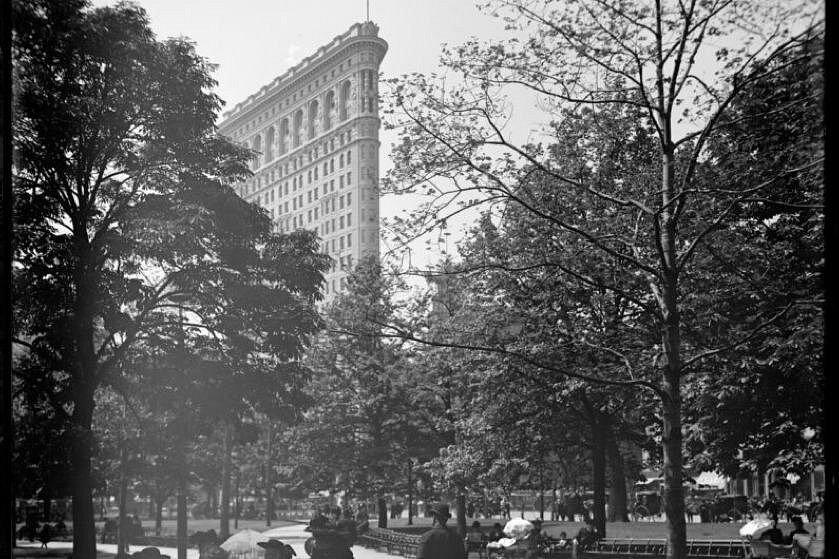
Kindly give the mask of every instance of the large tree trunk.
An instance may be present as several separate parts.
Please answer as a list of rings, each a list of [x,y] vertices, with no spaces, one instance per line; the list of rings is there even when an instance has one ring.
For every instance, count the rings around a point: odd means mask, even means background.
[[[598,422],[592,426],[593,430],[592,449],[593,482],[594,502],[593,515],[594,525],[600,535],[605,537],[606,533],[606,520],[605,509],[606,497],[605,493],[606,485],[606,430],[603,424]]]
[[[466,523],[466,497],[463,492],[459,492],[457,498],[457,525],[460,535],[465,538],[467,530]]]
[[[266,526],[270,527],[274,513],[273,460],[273,424],[269,419],[268,423],[267,452],[265,470],[266,502]]]
[[[612,522],[620,521],[621,522],[628,522],[627,503],[627,496],[626,479],[623,458],[618,441],[613,436],[608,438],[609,448],[608,456],[611,473],[610,480],[609,509],[608,520]]]
[[[187,509],[187,492],[185,480],[182,480],[178,488],[177,497],[177,559],[187,559],[187,546],[188,542],[187,527],[188,512]]]
[[[234,530],[238,530],[239,526],[238,524],[240,513],[240,480],[241,472],[237,468],[236,475],[236,481],[234,487]]]
[[[594,525],[601,537],[605,537],[606,533],[605,497],[606,481],[606,451],[608,435],[611,426],[608,418],[591,404],[585,392],[581,392],[581,400],[591,428],[592,479],[594,498]]]
[[[387,528],[388,520],[387,507],[387,503],[385,499],[380,497],[377,501],[378,521],[378,528]]]
[[[407,468],[407,496],[408,514],[408,518],[407,525],[413,525],[413,482],[412,477],[413,461],[409,457]]]
[[[95,296],[92,290],[96,284],[84,266],[92,260],[87,242],[79,240],[76,249],[82,267],[75,278],[78,295],[74,305],[73,329],[75,352],[71,356],[73,363],[73,411],[71,422],[72,441],[71,456],[72,485],[73,553],[74,557],[96,557],[95,513],[93,504],[91,463],[94,444],[92,426],[95,403],[94,397],[97,386],[97,361],[94,343],[94,327],[93,312]]]
[[[76,395],[74,402],[74,410],[71,421],[71,429],[74,434],[71,452],[72,490],[73,555],[77,557],[96,557],[96,538],[92,488],[91,463],[93,437],[91,429],[94,403],[92,383],[77,380]]]
[[[117,558],[122,559],[126,557],[129,543],[128,533],[133,528],[133,524],[130,529],[127,517],[127,502],[128,480],[126,470],[126,443],[123,439],[122,443],[120,471],[120,489],[118,507],[118,523]]]
[[[221,499],[220,508],[220,521],[219,538],[224,541],[230,536],[229,515],[230,485],[230,478],[232,455],[231,426],[225,426],[223,437],[223,451]]]
[[[682,438],[681,427],[681,398],[680,385],[681,379],[680,314],[678,303],[678,265],[676,253],[676,223],[673,215],[674,175],[674,149],[670,140],[669,122],[665,122],[665,146],[663,151],[662,206],[660,225],[661,273],[662,277],[660,303],[663,321],[662,328],[662,345],[666,362],[664,366],[662,382],[662,443],[665,487],[664,497],[668,531],[667,559],[684,559],[686,555],[686,524],[684,515]]]
[[[164,497],[160,497],[155,502],[155,535],[160,537],[162,530],[162,511],[166,498]]]

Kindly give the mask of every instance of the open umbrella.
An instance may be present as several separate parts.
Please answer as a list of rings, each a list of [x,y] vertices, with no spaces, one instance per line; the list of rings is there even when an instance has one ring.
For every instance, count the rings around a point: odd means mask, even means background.
[[[767,519],[756,519],[748,522],[741,527],[739,531],[740,536],[749,537],[753,539],[759,539],[762,534],[769,528],[772,526],[772,521]]]
[[[257,542],[265,540],[260,532],[250,529],[246,529],[238,532],[223,542],[220,547],[233,555],[240,555],[248,553],[256,555],[258,550],[261,551],[257,546]]]
[[[515,518],[507,522],[503,530],[504,533],[515,539],[521,539],[527,536],[533,528],[533,524],[528,520],[521,518]]]

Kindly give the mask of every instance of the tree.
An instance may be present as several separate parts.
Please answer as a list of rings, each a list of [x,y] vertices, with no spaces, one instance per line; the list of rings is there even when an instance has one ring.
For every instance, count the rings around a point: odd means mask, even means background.
[[[507,0],[488,3],[488,8],[518,34],[503,43],[483,44],[475,40],[444,52],[443,65],[460,80],[447,90],[420,75],[394,81],[391,125],[401,129],[401,140],[394,152],[395,168],[386,182],[385,193],[429,193],[428,202],[397,225],[406,240],[481,204],[520,208],[560,241],[579,250],[561,252],[530,265],[558,268],[581,288],[600,290],[625,298],[633,313],[642,313],[648,329],[638,332],[631,348],[608,347],[630,365],[619,378],[554,367],[530,353],[516,355],[525,362],[594,384],[643,388],[654,395],[660,406],[669,558],[686,556],[683,492],[683,380],[721,348],[698,334],[713,308],[688,278],[703,270],[701,256],[711,238],[731,236],[740,209],[784,177],[811,172],[821,164],[821,153],[809,151],[803,165],[776,167],[770,176],[708,184],[700,171],[709,156],[710,143],[729,126],[733,103],[761,78],[779,71],[772,63],[821,30],[817,5],[796,6],[787,10],[746,2],[625,3],[592,1],[538,2]],[[504,87],[521,87],[542,97],[559,129],[566,122],[585,118],[595,126],[570,137],[544,135],[553,145],[515,143],[505,129],[510,107],[500,95]],[[656,168],[624,166],[600,180],[613,160],[597,143],[598,117],[614,111],[636,113],[640,129],[650,136]],[[750,313],[730,329],[726,348],[741,347],[783,315],[778,307]],[[541,191],[546,185],[558,193],[562,204],[544,206]],[[605,129],[608,144],[624,162],[628,153]],[[580,259],[604,271],[593,277],[579,272]],[[713,45],[728,38],[742,46],[725,49]],[[702,70],[698,61],[714,61],[711,73]],[[472,347],[483,351],[499,351],[490,345]]]
[[[349,277],[347,291],[336,296],[326,310],[326,331],[311,349],[305,362],[312,372],[307,391],[312,404],[303,414],[303,420],[295,428],[291,452],[297,456],[298,476],[307,480],[312,490],[346,491],[347,495],[367,499],[381,498],[398,487],[404,487],[405,469],[408,459],[422,457],[424,433],[413,417],[406,381],[413,369],[408,353],[401,342],[385,339],[377,335],[382,326],[398,314],[400,305],[392,299],[397,288],[389,282],[374,259],[370,258],[361,261]]]
[[[19,141],[16,172],[18,259],[18,339],[58,380],[53,398],[57,412],[65,414],[72,436],[70,465],[73,491],[74,554],[92,557],[96,550],[91,495],[92,425],[97,387],[118,384],[124,359],[138,341],[172,339],[182,327],[202,332],[204,346],[212,346],[230,372],[233,366],[252,366],[258,352],[285,363],[295,360],[319,321],[313,307],[326,264],[311,233],[274,234],[267,213],[239,199],[228,184],[245,176],[249,152],[216,135],[214,123],[221,102],[212,91],[211,67],[185,39],[155,40],[144,11],[135,5],[90,9],[80,0],[51,1],[17,2],[15,50],[20,69],[15,133]]]
[[[797,299],[783,317],[751,339],[741,350],[719,352],[708,364],[708,371],[694,376],[687,384],[686,421],[691,427],[686,444],[698,467],[712,468],[732,476],[744,471],[763,472],[776,466],[803,476],[824,460],[821,427],[824,370],[821,362],[824,325],[820,307],[824,290],[823,275],[824,240],[822,230],[824,212],[821,199],[823,178],[819,173],[790,175],[774,182],[768,192],[755,195],[738,213],[739,222],[732,232],[738,240],[732,243],[707,242],[708,270],[723,269],[728,281],[716,283],[716,305],[726,305],[715,321],[720,322],[757,308],[784,308],[793,293]],[[759,80],[733,104],[725,131],[710,144],[714,165],[707,170],[710,183],[723,173],[739,181],[766,180],[788,168],[806,165],[813,153],[823,153],[823,43],[818,35],[770,63],[777,70]],[[726,425],[711,438],[703,435],[711,425]],[[744,296],[755,302],[753,306],[741,303]],[[760,247],[750,252],[743,247]]]

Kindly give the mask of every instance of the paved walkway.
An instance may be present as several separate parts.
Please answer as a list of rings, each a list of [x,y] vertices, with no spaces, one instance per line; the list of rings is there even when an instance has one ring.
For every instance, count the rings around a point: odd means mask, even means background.
[[[279,532],[280,536],[276,538],[292,546],[299,559],[304,559],[308,557],[303,545],[310,534],[304,531],[305,524],[296,524],[279,528],[274,528],[274,531]],[[375,551],[357,545],[351,548],[355,559],[387,559],[395,557],[401,557]],[[117,553],[116,544],[97,544],[97,550],[108,553]],[[159,547],[161,553],[173,559],[177,558],[177,548]],[[51,549],[71,548],[72,544],[68,542],[52,542],[47,546]],[[187,559],[198,559],[198,551],[194,549],[187,549]],[[129,552],[133,553],[142,549],[147,546],[130,546]],[[31,544],[18,542],[20,547],[30,547]],[[33,543],[31,547],[40,547],[39,543]],[[231,559],[235,559],[234,555]]]

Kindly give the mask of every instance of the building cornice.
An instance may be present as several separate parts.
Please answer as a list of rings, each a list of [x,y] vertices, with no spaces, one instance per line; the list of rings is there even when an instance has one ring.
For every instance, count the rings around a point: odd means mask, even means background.
[[[298,82],[307,78],[311,72],[320,69],[325,61],[343,52],[350,47],[362,43],[372,43],[381,49],[379,61],[387,51],[388,43],[378,36],[378,26],[371,22],[354,23],[345,33],[335,37],[330,43],[322,46],[313,54],[305,58],[299,63],[261,88],[255,93],[236,105],[230,110],[223,113],[219,129],[231,127],[237,120],[271,99],[279,96],[286,90],[293,86]]]

